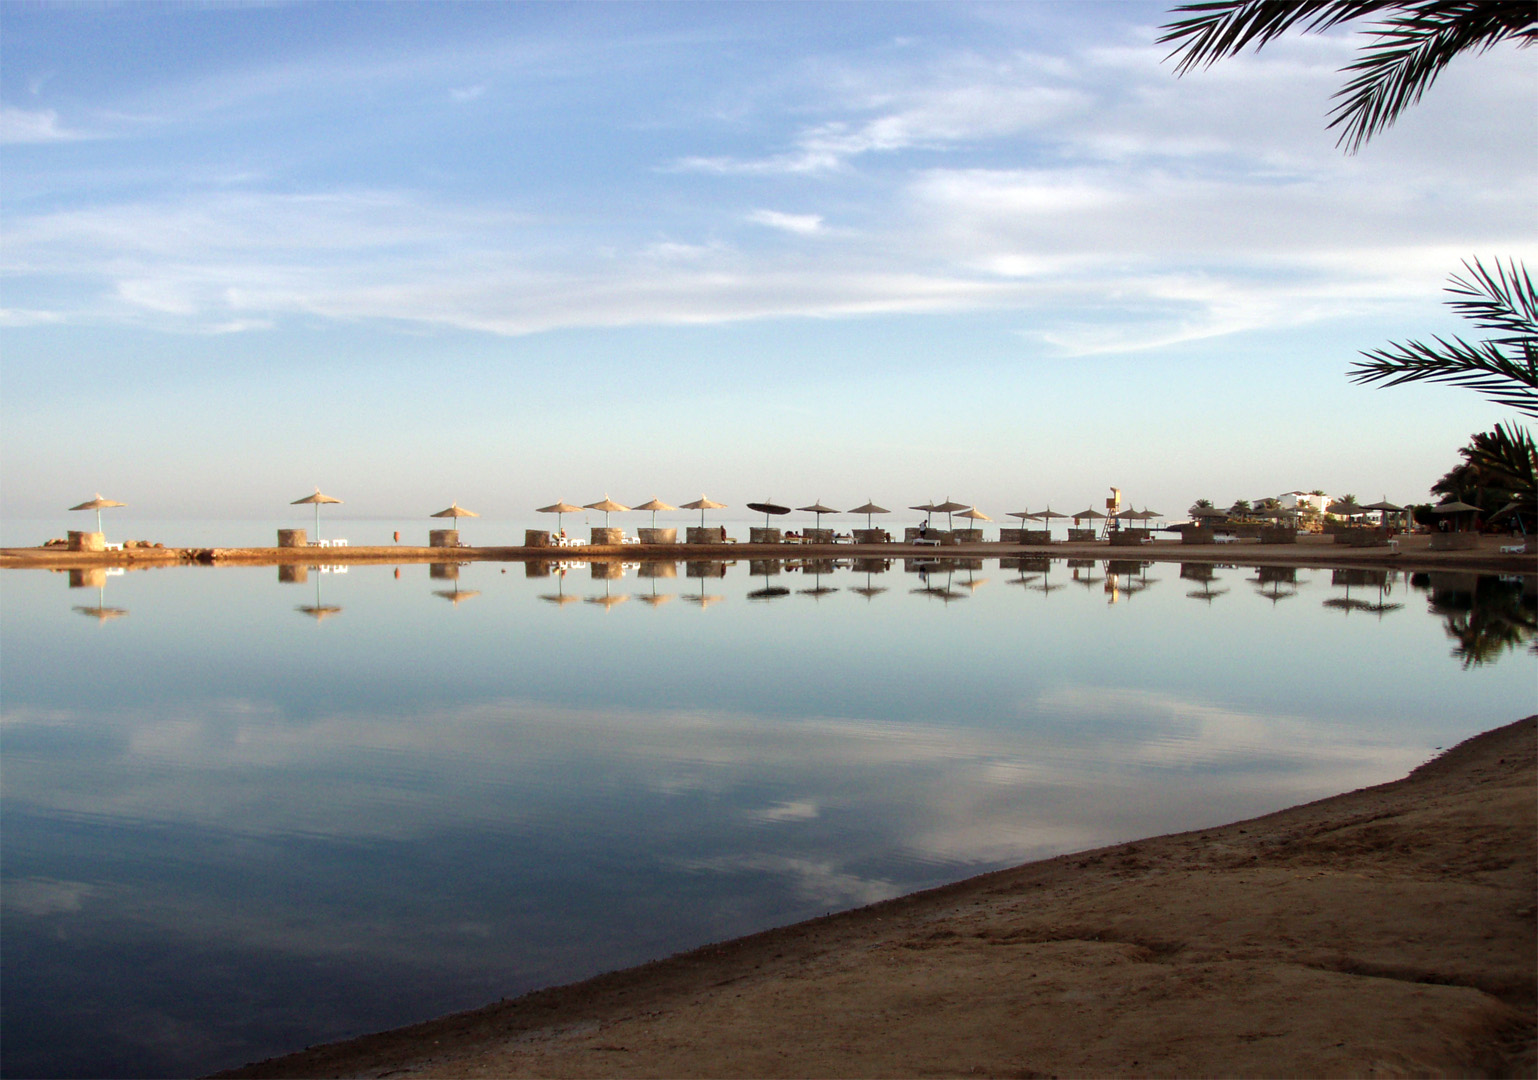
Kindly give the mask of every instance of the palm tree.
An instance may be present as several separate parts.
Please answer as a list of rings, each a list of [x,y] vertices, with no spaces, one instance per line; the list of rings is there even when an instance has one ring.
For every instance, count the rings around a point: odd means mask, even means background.
[[[1448,341],[1436,336],[1432,345],[1417,341],[1362,352],[1367,359],[1353,363],[1352,381],[1393,386],[1415,381],[1447,382],[1479,391],[1495,402],[1538,417],[1538,294],[1524,265],[1513,261],[1504,267],[1497,258],[1493,272],[1476,259],[1463,264],[1470,276],[1452,275],[1447,291],[1457,297],[1448,304],[1481,329],[1497,331],[1497,336],[1473,344],[1456,337]]]
[[[1292,28],[1318,33],[1370,14],[1382,18],[1368,33],[1373,39],[1343,71],[1352,77],[1335,96],[1339,100],[1328,126],[1342,128],[1338,144],[1354,153],[1374,135],[1391,126],[1403,110],[1416,103],[1452,59],[1463,52],[1482,53],[1505,39],[1526,46],[1538,41],[1538,16],[1532,4],[1505,0],[1206,0],[1178,5],[1174,11],[1188,16],[1164,25],[1160,43],[1175,42],[1179,74],[1239,53],[1252,44],[1258,48]]]
[[[1486,519],[1514,514],[1524,531],[1538,530],[1538,448],[1529,432],[1512,425],[1497,425],[1493,431],[1473,435],[1470,444],[1459,451],[1464,460],[1431,486],[1432,493],[1451,499],[1461,500],[1481,508]]]

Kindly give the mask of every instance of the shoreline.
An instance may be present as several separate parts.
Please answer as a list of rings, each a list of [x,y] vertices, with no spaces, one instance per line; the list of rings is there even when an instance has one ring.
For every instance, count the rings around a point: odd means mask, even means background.
[[[723,943],[474,1010],[248,1065],[220,1076],[606,1076],[1534,1075],[1538,973],[1534,915],[1538,716],[1472,737],[1397,780],[1235,823],[1069,854]]]
[[[862,544],[588,545],[572,548],[375,546],[323,548],[128,548],[120,551],[86,552],[44,547],[0,549],[0,568],[61,570],[102,567],[145,569],[180,565],[247,566],[442,563],[452,562],[731,561],[742,559],[916,559],[1051,558],[1264,565],[1390,568],[1538,574],[1538,546],[1529,542],[1527,554],[1502,554],[1499,549],[1510,538],[1481,536],[1478,548],[1454,551],[1429,551],[1430,535],[1401,536],[1399,549],[1352,547],[1334,544],[1331,536],[1306,536],[1291,544],[1185,544],[1179,540],[1157,540],[1137,546],[1112,546],[1104,541],[1028,545],[993,541],[937,547],[902,543]]]

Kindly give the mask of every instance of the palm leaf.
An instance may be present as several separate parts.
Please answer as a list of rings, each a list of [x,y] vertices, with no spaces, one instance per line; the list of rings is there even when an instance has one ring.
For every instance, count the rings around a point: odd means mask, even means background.
[[[1291,29],[1317,33],[1365,15],[1382,13],[1385,19],[1369,32],[1375,42],[1342,71],[1355,74],[1335,96],[1340,99],[1329,126],[1343,128],[1339,142],[1351,153],[1396,120],[1401,111],[1416,103],[1454,56],[1469,50],[1483,52],[1502,40],[1514,39],[1524,46],[1538,42],[1538,10],[1532,4],[1513,0],[1203,0],[1177,6],[1174,10],[1187,16],[1166,24],[1157,42],[1177,44],[1167,59],[1178,57],[1177,75],[1237,54],[1252,45],[1257,49]]]
[[[1533,42],[1538,32],[1531,4],[1462,0],[1421,0],[1394,5],[1395,13],[1377,28],[1367,31],[1376,40],[1361,57],[1342,70],[1357,73],[1334,97],[1343,99],[1333,112],[1330,127],[1344,127],[1338,143],[1354,153],[1372,136],[1390,126],[1405,109],[1416,103],[1454,57],[1465,51],[1483,52],[1504,39],[1515,38],[1525,45]]]
[[[1498,403],[1538,417],[1538,294],[1524,266],[1512,259],[1506,267],[1495,259],[1493,271],[1477,260],[1463,262],[1468,276],[1452,275],[1447,291],[1457,298],[1448,302],[1459,314],[1485,329],[1505,331],[1505,335],[1477,343],[1434,337],[1434,344],[1412,341],[1362,353],[1367,360],[1354,363],[1350,377],[1357,383],[1380,383],[1389,387],[1417,381],[1445,382],[1478,391]]]

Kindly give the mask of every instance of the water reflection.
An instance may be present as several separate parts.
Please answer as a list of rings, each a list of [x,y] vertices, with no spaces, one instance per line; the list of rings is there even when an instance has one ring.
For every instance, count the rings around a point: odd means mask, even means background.
[[[1491,663],[1505,653],[1532,642],[1531,653],[1538,655],[1538,586],[1532,577],[1502,577],[1449,572],[1433,572],[1413,575],[1410,584],[1429,593],[1429,611],[1443,618],[1445,635],[1457,642],[1451,653],[1465,668]]]
[[[1331,572],[1331,585],[1343,587],[1345,591],[1343,596],[1330,598],[1323,601],[1323,607],[1348,613],[1357,611],[1375,614],[1379,617],[1403,609],[1403,604],[1389,602],[1387,598],[1392,592],[1398,575],[1397,571],[1358,568],[1354,569],[1336,569]],[[1353,598],[1350,591],[1355,586],[1360,594]]]
[[[125,570],[121,567],[109,568],[99,567],[97,568],[76,568],[68,571],[68,584],[70,589],[95,587],[98,591],[98,604],[94,606],[76,606],[72,609],[77,613],[96,618],[101,623],[128,616],[128,610],[118,607],[106,606],[104,596],[106,578],[110,576],[123,576]]]
[[[1261,586],[1255,592],[1271,601],[1273,608],[1277,602],[1298,595],[1297,568],[1291,567],[1260,566],[1255,568],[1258,575],[1250,580]]]
[[[190,570],[71,579],[134,610],[135,619],[86,624],[57,576],[8,575],[0,652],[0,787],[6,803],[0,862],[0,973],[5,1074],[196,1074],[314,1042],[385,1027],[1033,857],[1236,819],[1401,775],[1439,747],[1532,709],[1534,583],[1458,574],[1336,576],[1326,569],[1151,564],[1145,560],[888,560],[594,563],[452,564],[403,589],[389,567]],[[312,594],[315,619],[347,609],[356,616],[309,634],[290,616],[294,599]],[[1404,606],[1392,616],[1339,618],[1342,601]],[[450,618],[438,600],[476,595],[476,605]]]
[[[1213,585],[1217,580],[1216,568],[1213,564],[1199,563],[1181,563],[1179,573],[1180,579],[1198,582],[1202,586],[1200,590],[1190,591],[1185,594],[1187,598],[1204,601],[1210,604],[1212,600],[1229,592],[1228,588],[1213,589]]]

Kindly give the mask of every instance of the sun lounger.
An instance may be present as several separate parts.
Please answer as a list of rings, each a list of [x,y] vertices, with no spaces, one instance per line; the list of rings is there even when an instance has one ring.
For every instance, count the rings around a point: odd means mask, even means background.
[[[1238,537],[1228,534],[1217,534],[1213,536],[1213,542],[1220,544],[1228,544],[1238,542]]]
[[[1502,545],[1499,550],[1503,554],[1525,554],[1527,549],[1525,542]]]
[[[123,551],[123,543],[104,543],[104,551]]]

